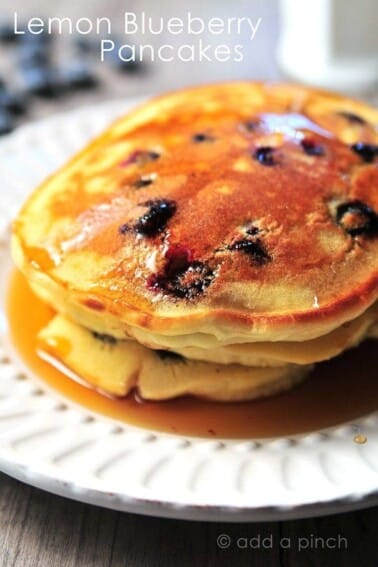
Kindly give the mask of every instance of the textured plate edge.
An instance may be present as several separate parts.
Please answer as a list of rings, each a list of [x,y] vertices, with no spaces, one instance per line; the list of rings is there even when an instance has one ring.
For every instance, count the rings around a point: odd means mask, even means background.
[[[2,460],[0,452],[0,470],[16,480],[43,491],[75,501],[117,511],[169,519],[177,519],[190,521],[223,522],[237,523],[242,522],[261,522],[296,520],[345,513],[378,506],[378,490],[359,498],[345,497],[327,501],[317,501],[311,504],[282,507],[276,506],[238,508],[229,506],[177,504],[153,499],[146,499],[107,494],[101,491],[87,488],[82,493],[65,481],[60,481],[56,478],[33,473],[23,466]]]
[[[118,503],[113,507],[109,501],[102,502],[103,492],[96,490],[87,498],[83,493],[75,494],[75,485],[67,480],[67,489],[61,493],[67,497],[107,507],[138,513],[188,519],[203,519],[237,521],[256,521],[260,520],[296,518],[305,517],[359,508],[365,506],[376,505],[378,492],[363,493],[359,495],[351,494],[338,499],[331,499],[324,501],[315,501],[311,504],[295,505],[288,507],[273,506],[265,507],[235,507],[229,506],[177,504],[167,501],[152,499],[134,498],[124,495],[118,495]],[[137,99],[109,102],[61,114],[29,125],[18,131],[9,138],[1,142],[0,148],[5,147],[10,141],[17,146],[21,143],[25,132],[32,132],[36,128],[42,129],[58,123],[67,116],[74,117],[103,109],[112,121],[122,109],[128,106],[138,104],[143,101],[145,97]],[[16,464],[15,458],[10,461],[2,459],[0,454],[1,468],[8,474],[23,481],[43,489],[58,481],[56,477],[33,472],[24,464]],[[60,490],[47,488],[48,491],[60,494]],[[156,507],[158,511],[152,512],[150,507]],[[12,464],[20,469],[13,471]],[[84,488],[83,490],[91,491],[93,489]],[[104,497],[109,500],[109,493]],[[110,419],[103,416],[99,418]],[[117,105],[117,111],[113,110]],[[190,438],[195,442],[196,438]]]

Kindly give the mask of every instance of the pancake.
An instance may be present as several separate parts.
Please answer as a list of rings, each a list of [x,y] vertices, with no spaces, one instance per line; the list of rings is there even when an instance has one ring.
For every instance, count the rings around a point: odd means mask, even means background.
[[[120,338],[133,337],[135,329],[145,329],[169,336],[203,333],[234,342],[307,340],[326,334],[364,311],[377,299],[378,263],[377,216],[378,204],[378,172],[376,161],[378,111],[363,104],[335,95],[295,86],[233,83],[194,88],[157,98],[121,119],[37,189],[23,208],[14,225],[13,248],[17,265],[52,304],[78,322]]]
[[[33,192],[13,224],[12,247],[14,259],[37,295],[59,312],[57,317],[41,336],[46,345],[57,330],[68,341],[70,328],[86,353],[92,349],[97,365],[84,361],[77,346],[56,358],[99,388],[119,396],[135,387],[154,400],[189,393],[219,400],[249,399],[285,388],[303,377],[314,362],[334,357],[370,335],[376,335],[378,295],[378,110],[336,94],[294,85],[241,82],[201,86],[158,97],[121,118]],[[161,378],[167,369],[152,350],[173,352],[186,360],[182,381]],[[113,342],[110,354],[95,338],[101,336]],[[118,381],[105,374],[111,366]]]
[[[378,327],[375,323],[378,319],[378,305],[374,304],[367,312],[353,320],[343,324],[332,332],[312,340],[297,342],[259,342],[240,344],[234,344],[209,348],[204,344],[196,346],[172,346],[172,336],[166,347],[187,358],[226,364],[236,363],[248,366],[259,366],[265,367],[280,366],[290,363],[302,365],[306,365],[330,359],[353,347],[357,346],[366,338],[373,338],[378,336]],[[164,348],[160,341],[156,343],[150,342],[146,344],[142,339],[141,342],[151,348]]]
[[[117,397],[123,397],[135,389],[144,400],[164,400],[190,394],[203,398],[219,401],[238,401],[268,396],[288,389],[302,381],[311,370],[311,366],[286,365],[274,368],[264,368],[248,367],[235,364],[226,365],[189,360],[167,351],[149,349],[133,341],[117,341],[108,336],[94,333],[74,323],[65,317],[58,314],[38,335],[38,350],[41,357],[60,368],[64,366],[66,371],[73,379],[86,382],[101,392]]]

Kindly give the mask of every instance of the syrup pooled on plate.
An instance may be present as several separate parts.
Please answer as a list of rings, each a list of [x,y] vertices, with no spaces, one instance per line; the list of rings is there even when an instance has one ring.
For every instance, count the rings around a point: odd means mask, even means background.
[[[74,381],[40,358],[36,352],[36,337],[39,330],[47,324],[55,313],[33,294],[23,276],[15,270],[10,283],[7,310],[11,338],[21,357],[29,368],[45,382],[66,398],[80,404],[87,409],[123,422],[150,429],[186,435],[227,438],[263,438],[285,436],[317,430],[339,424],[369,414],[378,408],[378,382],[376,374],[376,342],[369,341],[328,362],[317,364],[313,373],[300,385],[287,392],[264,399],[249,402],[227,403],[205,401],[188,397],[164,402],[141,401],[137,396],[131,395],[124,399],[112,399]]]

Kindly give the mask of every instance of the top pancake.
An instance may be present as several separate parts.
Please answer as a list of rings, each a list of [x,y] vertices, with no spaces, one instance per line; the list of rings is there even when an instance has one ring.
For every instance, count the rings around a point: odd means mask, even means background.
[[[298,86],[260,84],[244,82],[205,86],[170,94],[151,101],[122,118],[38,188],[28,200],[14,224],[13,247],[15,260],[43,297],[84,325],[117,336],[132,336],[134,327],[168,335],[203,333],[231,341],[304,340],[320,336],[364,312],[378,297],[378,206],[377,129],[378,111],[354,100]]]

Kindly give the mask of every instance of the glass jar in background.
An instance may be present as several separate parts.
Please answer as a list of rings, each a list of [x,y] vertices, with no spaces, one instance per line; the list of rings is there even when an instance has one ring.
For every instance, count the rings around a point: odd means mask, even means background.
[[[277,61],[283,73],[296,80],[316,86],[337,90],[357,95],[378,87],[378,0],[280,0],[281,31],[277,54]]]

